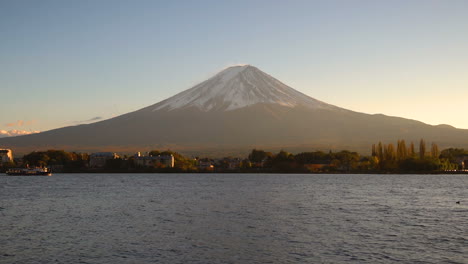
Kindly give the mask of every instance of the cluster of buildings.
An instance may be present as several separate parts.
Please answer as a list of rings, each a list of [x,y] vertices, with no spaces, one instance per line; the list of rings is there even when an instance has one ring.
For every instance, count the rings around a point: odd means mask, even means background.
[[[242,164],[243,160],[239,158],[233,158],[211,159],[206,158],[198,159],[197,157],[196,161],[198,169],[202,171],[213,171],[218,168],[222,169],[223,170],[235,170],[240,168]]]
[[[167,168],[173,168],[175,163],[174,157],[172,154],[166,155],[143,155],[139,152],[132,156],[136,166],[141,167],[159,167],[159,166]],[[100,152],[96,153],[92,153],[89,157],[89,166],[92,168],[99,168],[104,167],[109,160],[117,159],[121,157],[115,153],[109,152]]]
[[[159,166],[173,168],[175,163],[174,157],[172,154],[168,155],[155,155],[157,156],[149,155],[144,156],[139,152],[133,156],[134,161],[136,166],[143,167],[150,167]],[[97,152],[89,155],[89,164],[88,162],[90,168],[100,168],[104,167],[109,160],[119,159],[121,157],[117,154],[112,152]],[[0,149],[0,166],[5,163],[9,163],[13,162],[20,163],[20,160],[14,160],[13,153],[11,149]]]
[[[143,156],[139,151],[134,157],[134,161],[137,166],[143,167],[156,166],[161,165],[165,167],[173,168],[175,163],[175,160],[173,155],[172,154],[168,155],[159,155],[151,156],[153,155]]]
[[[135,166],[140,167],[169,168],[173,168],[175,165],[175,159],[172,154],[166,155],[150,155],[148,154],[144,155],[139,152],[129,158],[133,160]],[[194,161],[199,170],[204,171],[213,171],[217,168],[221,168],[225,170],[233,170],[237,169],[241,167],[242,160],[239,158],[234,158],[212,159],[204,158],[200,159],[195,157]],[[121,157],[118,154],[110,152],[100,152],[96,153],[92,153],[89,157],[89,168],[100,168],[104,167],[109,160],[115,159],[119,159]]]
[[[148,154],[144,155],[139,152],[130,157],[136,166],[140,167],[173,168],[175,165],[175,160],[173,154],[159,155],[150,155]],[[194,162],[198,168],[203,171],[212,171],[216,168],[220,168],[230,170],[238,169],[241,166],[242,160],[238,158],[231,158],[215,159],[201,158],[203,159],[195,158]],[[89,168],[101,168],[105,167],[109,160],[114,160],[122,158],[117,153],[109,152],[97,152],[89,155],[89,159],[88,164]],[[21,159],[14,160],[12,149],[0,149],[0,167],[2,164],[15,162],[19,166],[21,163]],[[60,171],[64,165],[54,165],[56,171]]]

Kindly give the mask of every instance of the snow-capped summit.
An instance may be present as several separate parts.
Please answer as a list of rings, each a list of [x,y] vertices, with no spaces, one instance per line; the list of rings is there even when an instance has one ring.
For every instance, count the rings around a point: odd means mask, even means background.
[[[310,108],[322,108],[331,109],[338,108],[312,98],[297,91],[282,83],[273,77],[250,65],[244,65],[242,66],[235,66],[227,68],[209,79],[191,88],[165,100],[155,105],[152,111],[181,109],[189,107],[195,107],[203,111],[228,111],[249,106],[260,103],[273,104],[277,104],[288,107],[303,106]]]

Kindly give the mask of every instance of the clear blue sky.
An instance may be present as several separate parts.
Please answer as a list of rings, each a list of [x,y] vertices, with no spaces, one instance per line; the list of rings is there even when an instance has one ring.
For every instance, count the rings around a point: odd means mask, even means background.
[[[447,123],[460,128],[468,128],[467,108],[468,100],[468,1],[380,1],[376,0],[366,1],[273,1],[269,0],[227,1],[121,1],[69,0],[45,1],[2,0],[0,4],[0,130],[46,130],[119,115],[156,103],[190,87],[229,65],[243,63],[254,65],[292,87],[312,97],[338,106],[365,113],[379,113],[415,119],[431,124]]]

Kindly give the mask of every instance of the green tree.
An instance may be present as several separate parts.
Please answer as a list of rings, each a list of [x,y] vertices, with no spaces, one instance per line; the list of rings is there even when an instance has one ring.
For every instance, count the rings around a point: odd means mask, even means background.
[[[425,139],[421,139],[420,141],[419,148],[419,157],[421,160],[425,158],[426,150],[426,144],[424,140]]]
[[[440,170],[441,165],[439,161],[438,160],[428,159],[423,159],[409,158],[405,160],[403,160],[400,164],[400,169],[405,171],[414,172],[431,172]]]
[[[157,156],[158,155],[173,155],[174,159],[174,167],[176,171],[196,171],[197,169],[196,160],[192,158],[193,159],[184,156],[180,153],[169,150],[163,151],[161,152],[157,150],[149,151],[149,155]],[[156,164],[156,168],[162,168],[161,164]]]
[[[46,152],[41,152],[35,151],[23,156],[24,163],[30,166],[47,166],[49,162],[50,158],[47,154]]]
[[[450,148],[448,149],[444,149],[440,154],[440,158],[448,159],[450,162],[455,163],[456,163],[458,158],[465,155],[468,155],[468,151],[463,150],[465,149],[454,148]]]
[[[379,160],[379,162],[382,162],[384,160],[384,156],[383,147],[381,142],[379,142],[377,148],[377,156]]]
[[[360,157],[358,153],[349,151],[343,150],[332,155],[332,163],[336,163],[334,164],[338,169],[343,170],[349,172],[358,168]]]
[[[382,170],[391,171],[396,170],[397,168],[396,151],[394,145],[391,143],[387,145],[384,145],[384,153],[383,158],[380,162],[380,167]]]
[[[274,155],[272,159],[271,160],[273,169],[278,172],[291,172],[296,170],[297,169],[297,165],[294,159],[294,155],[290,153],[283,150],[281,150],[278,154]]]
[[[266,152],[262,150],[253,149],[251,153],[249,154],[248,158],[251,162],[258,163],[259,163],[265,160],[266,158],[271,157],[272,157],[272,153],[268,152]]]
[[[408,149],[408,157],[414,157],[415,155],[415,147],[413,142],[411,142],[410,147]]]
[[[464,150],[465,149],[453,148],[448,148],[450,149],[445,149],[440,153],[439,158],[441,159],[441,163],[443,161],[451,165],[446,165],[449,166],[451,170],[458,169],[462,168],[461,167],[460,161],[460,157],[467,155],[468,155],[468,151]]]
[[[398,140],[397,147],[397,160],[401,160],[407,158],[408,155],[405,140]]]
[[[394,146],[391,142],[390,144],[384,146],[384,160],[387,161],[392,161],[396,160],[396,154]]]
[[[274,163],[285,162],[289,162],[294,161],[294,155],[290,153],[283,150],[282,149],[279,153],[274,156],[273,161]]]
[[[439,149],[436,143],[432,143],[431,148],[431,157],[435,159],[438,159],[440,154],[439,151]]]
[[[295,155],[294,157],[295,161],[301,164],[320,164],[329,163],[330,159],[329,155],[321,151],[317,151],[315,152],[303,152]]]

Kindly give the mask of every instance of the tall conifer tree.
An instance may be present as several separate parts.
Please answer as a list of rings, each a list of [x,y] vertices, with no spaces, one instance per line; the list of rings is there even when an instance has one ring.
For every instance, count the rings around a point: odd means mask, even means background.
[[[399,140],[397,144],[397,158],[398,160],[402,160],[406,158],[407,156],[407,151],[406,144],[404,140]]]
[[[378,143],[377,151],[377,155],[379,159],[379,162],[382,162],[383,160],[383,147],[381,142]]]
[[[438,158],[440,154],[439,149],[436,143],[433,142],[431,146],[431,154],[432,158]]]
[[[387,152],[386,157],[387,160],[391,161],[396,160],[396,153],[394,145],[391,143],[386,146],[386,148]]]
[[[420,159],[424,159],[425,157],[426,148],[426,144],[424,140],[425,139],[421,139],[420,141],[419,150],[419,155]]]
[[[412,141],[408,150],[408,156],[410,157],[414,157],[415,153],[415,149],[414,144]]]

